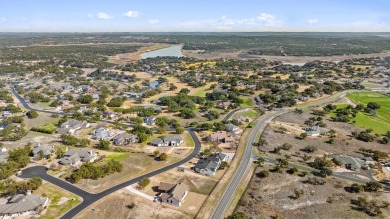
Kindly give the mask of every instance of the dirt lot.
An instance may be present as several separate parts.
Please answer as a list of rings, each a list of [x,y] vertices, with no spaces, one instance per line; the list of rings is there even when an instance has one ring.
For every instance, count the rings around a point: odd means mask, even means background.
[[[157,161],[151,156],[147,154],[141,153],[127,153],[123,156],[113,157],[113,159],[118,160],[124,165],[123,171],[119,173],[115,173],[100,179],[96,180],[88,179],[84,179],[75,185],[89,192],[93,193],[97,193],[102,191],[127,180],[134,178],[140,175],[154,170],[178,161],[180,159],[176,156],[170,155],[167,161]]]
[[[163,44],[140,43],[136,45],[138,45],[145,46],[141,48],[136,52],[132,53],[127,53],[119,54],[112,56],[108,56],[108,62],[114,63],[115,64],[119,64],[123,65],[133,61],[141,59],[141,54],[145,52],[149,52],[155,50],[161,49],[164,48],[169,47],[169,45]]]
[[[365,192],[357,193],[347,193],[344,188],[352,183],[328,177],[324,185],[313,185],[306,183],[302,183],[308,178],[284,173],[270,173],[269,177],[262,179],[254,176],[244,196],[237,207],[237,211],[242,211],[249,215],[254,219],[271,218],[282,218],[291,219],[314,218],[328,219],[341,218],[370,218],[367,214],[352,209],[351,200],[361,196],[370,200],[373,199],[383,201],[390,201],[389,195],[385,193],[371,193]],[[299,198],[295,199],[294,189],[303,190],[303,194]],[[390,213],[389,208],[382,210],[385,219]],[[257,170],[268,169],[272,166],[266,166]]]
[[[125,219],[131,218],[134,219],[155,218],[164,219],[181,219],[192,218],[191,216],[184,213],[178,210],[173,207],[167,206],[157,202],[152,202],[150,201],[132,194],[128,190],[123,189],[99,201],[86,209],[82,212],[75,218],[80,219],[108,219],[106,218]],[[134,207],[132,208],[128,207],[134,202]],[[95,208],[95,211],[91,210]]]
[[[362,156],[358,152],[359,148],[368,148],[390,152],[389,148],[387,146],[377,142],[373,142],[367,143],[356,139],[351,136],[351,131],[360,131],[350,124],[330,121],[328,117],[324,117],[323,122],[327,123],[326,129],[332,130],[332,129],[336,131],[336,139],[333,144],[325,143],[330,139],[326,136],[308,137],[303,140],[298,139],[297,136],[298,129],[301,129],[301,126],[306,126],[302,123],[309,118],[315,116],[310,114],[310,110],[301,114],[299,114],[292,112],[279,117],[275,121],[276,124],[272,123],[268,125],[263,135],[263,137],[269,144],[261,148],[263,151],[270,152],[276,147],[283,145],[285,143],[289,143],[293,145],[293,147],[290,151],[282,153],[291,154],[297,152],[304,147],[308,145],[312,145],[317,147],[318,151],[312,154],[320,156],[326,153],[337,153],[348,154],[358,156]],[[280,127],[279,122],[286,123],[295,124],[296,132],[291,129],[285,134],[274,132]]]

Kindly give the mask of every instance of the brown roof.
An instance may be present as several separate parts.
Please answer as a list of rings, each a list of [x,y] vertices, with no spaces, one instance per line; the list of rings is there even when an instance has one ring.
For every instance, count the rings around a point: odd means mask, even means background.
[[[177,185],[175,184],[160,182],[158,189],[158,190],[163,191],[168,191],[175,187]]]
[[[185,194],[188,190],[188,186],[187,185],[183,183],[180,183],[173,189],[172,194],[173,198],[174,198],[179,201],[183,198]]]
[[[210,138],[215,138],[222,139],[227,137],[227,132],[225,131],[219,131],[210,135]]]

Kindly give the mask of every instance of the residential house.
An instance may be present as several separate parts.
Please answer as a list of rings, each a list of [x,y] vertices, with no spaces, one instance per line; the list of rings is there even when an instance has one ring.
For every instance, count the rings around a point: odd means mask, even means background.
[[[215,142],[232,143],[234,143],[235,140],[234,137],[228,137],[228,135],[226,131],[218,131],[212,134],[208,137],[208,141]]]
[[[231,102],[219,102],[218,104],[217,102],[216,108],[224,109],[228,109],[232,104]]]
[[[34,157],[39,156],[42,154],[44,158],[49,158],[55,151],[55,150],[54,146],[43,145],[39,144],[32,149],[32,153]]]
[[[104,115],[105,117],[113,119],[114,118],[117,116],[115,112],[109,111],[104,111],[103,113],[103,117]]]
[[[184,143],[184,139],[180,136],[176,135],[177,136],[167,137],[162,139],[160,138],[153,139],[149,144],[153,146],[159,147],[166,146],[178,146]]]
[[[161,193],[160,198],[161,202],[170,204],[177,207],[180,207],[184,201],[185,198],[188,193],[188,186],[182,182],[177,184],[173,184],[165,183],[161,182],[158,188],[158,190],[162,192]]]
[[[345,168],[356,171],[362,169],[368,169],[368,164],[363,159],[347,155],[332,155],[329,157],[331,157],[338,162],[345,166]]]
[[[194,170],[199,173],[209,176],[213,176],[219,168],[222,162],[227,160],[227,156],[225,154],[221,153],[217,153],[208,157],[199,159],[197,163],[194,166]]]
[[[240,132],[240,128],[239,127],[232,124],[226,124],[225,127],[227,132],[230,132],[231,134],[235,134],[234,135],[239,133]]]
[[[144,124],[151,125],[155,125],[156,119],[156,117],[152,116],[150,117],[144,117]]]
[[[0,205],[0,215],[4,217],[1,218],[14,218],[36,211],[40,208],[45,207],[48,205],[49,200],[47,197],[43,197],[40,195],[32,195],[30,191],[29,192],[28,190],[26,195],[22,194],[19,194],[15,195],[8,200],[6,204],[4,204]]]
[[[112,139],[114,144],[115,145],[119,146],[124,145],[135,143],[139,141],[139,137],[137,135],[129,134],[118,134]]]
[[[228,136],[226,131],[218,131],[212,134],[208,137],[208,141],[215,142],[223,142],[226,137],[228,137]]]
[[[115,136],[115,132],[112,131],[104,128],[102,127],[97,129],[96,129],[92,132],[93,136],[94,139],[97,140],[110,140]]]
[[[308,127],[304,129],[306,133],[310,136],[329,135],[329,131],[320,127],[317,125],[318,126],[314,126]]]
[[[76,149],[72,149],[67,151],[62,159],[60,159],[59,163],[63,165],[74,165],[79,163],[80,162],[94,162],[98,157],[98,155],[93,151],[89,149],[85,148],[80,148]]]
[[[236,124],[242,124],[248,122],[252,121],[251,120],[251,118],[242,116],[238,116],[232,119],[232,121]]]
[[[68,120],[60,125],[60,128],[56,129],[57,133],[62,134],[74,134],[76,130],[78,130],[82,128],[86,128],[90,127],[90,124],[87,122],[80,121],[76,120]]]

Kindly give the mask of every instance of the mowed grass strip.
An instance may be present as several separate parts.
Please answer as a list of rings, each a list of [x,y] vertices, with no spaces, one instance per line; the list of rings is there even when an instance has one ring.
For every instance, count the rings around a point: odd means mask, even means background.
[[[366,106],[370,102],[375,102],[379,104],[381,108],[377,110],[377,116],[373,116],[370,114],[362,111],[357,113],[355,118],[351,118],[350,123],[354,125],[355,127],[365,129],[373,129],[373,133],[378,134],[383,134],[390,130],[390,97],[379,93],[373,92],[358,92],[352,93],[346,96],[357,103],[360,103]],[[338,104],[336,108],[344,108],[348,106],[348,104]],[[336,116],[334,111],[329,114],[330,118]]]
[[[40,188],[35,191],[34,190],[34,194],[44,194],[50,199],[50,203],[45,214],[38,218],[45,219],[56,219],[78,204],[80,202],[79,198],[75,195],[56,186],[52,184],[48,183],[44,183]],[[66,198],[63,203],[60,203],[61,199],[62,198]]]

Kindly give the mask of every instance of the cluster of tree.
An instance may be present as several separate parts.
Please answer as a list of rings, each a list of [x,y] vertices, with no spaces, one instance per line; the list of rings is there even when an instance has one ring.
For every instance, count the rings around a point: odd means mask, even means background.
[[[8,111],[12,113],[18,113],[23,111],[18,107],[12,104],[10,104],[4,107],[0,107],[0,111]]]
[[[316,157],[314,161],[311,165],[313,167],[319,170],[319,175],[323,177],[329,176],[333,174],[332,167],[334,166],[332,161],[327,159],[326,158],[325,156],[321,158],[317,157]]]
[[[359,132],[361,133],[353,132],[352,131],[352,136],[356,137],[356,139],[366,142],[373,142],[375,140],[375,136],[371,134],[372,130],[373,129],[368,129],[364,131]]]
[[[66,134],[62,134],[60,137],[63,142],[64,145],[66,145],[78,147],[85,147],[91,144],[89,139],[78,139],[77,137],[70,135]]]
[[[12,103],[14,102],[12,97],[9,91],[5,90],[1,90],[0,93],[0,100],[1,100],[7,103]]]
[[[104,164],[96,164],[88,162],[83,164],[79,169],[73,172],[70,176],[70,180],[75,183],[79,182],[82,179],[95,179],[102,178],[110,174],[117,172],[121,172],[123,169],[123,163],[122,165],[119,161],[111,160]]]
[[[366,156],[372,157],[374,160],[379,161],[387,159],[389,156],[390,155],[386,152],[381,151],[377,150],[361,148],[358,150],[363,153]]]
[[[125,100],[124,98],[119,97],[115,97],[111,99],[109,103],[107,103],[107,106],[110,107],[121,107],[123,104]]]
[[[27,146],[24,147],[15,149],[8,152],[9,156],[7,162],[5,163],[0,163],[0,179],[5,179],[10,176],[14,174],[21,168],[25,167],[30,161],[31,147]]]
[[[0,181],[0,195],[1,197],[6,196],[18,194],[25,194],[28,190],[32,191],[37,189],[41,186],[42,182],[42,178],[35,177],[30,179],[16,182],[16,181],[12,179],[8,179]]]
[[[356,210],[365,212],[368,215],[372,217],[380,216],[383,215],[381,209],[389,207],[390,203],[386,201],[383,201],[381,204],[379,201],[375,200],[367,200],[366,198],[362,197],[358,197],[357,199],[353,199],[351,200],[352,208]]]
[[[25,98],[28,98],[29,99],[31,103],[44,102],[50,102],[50,97],[46,97],[39,93],[34,92],[30,92],[30,93],[25,94]]]
[[[91,95],[87,94],[88,95],[84,95],[78,96],[80,97],[76,100],[82,104],[89,104],[93,101],[93,97]]]
[[[49,106],[52,107],[56,107],[63,104],[63,102],[57,99],[53,101],[52,101]]]
[[[367,182],[365,185],[357,184],[359,183],[354,183],[350,186],[349,187],[345,187],[345,190],[351,193],[358,193],[363,191],[368,192],[377,192],[383,188],[382,184],[378,183],[379,182],[369,181],[371,182]]]
[[[153,154],[155,158],[156,159],[160,161],[166,161],[168,159],[168,155],[165,153],[160,153],[160,152],[159,150],[155,150]]]
[[[141,125],[135,125],[132,131],[131,131],[132,133],[137,135],[139,139],[140,144],[141,143],[146,141],[148,137],[149,136],[153,135],[153,130],[150,129]]]
[[[147,117],[159,114],[161,111],[153,109],[154,108],[148,107],[150,108],[138,107],[130,107],[132,108],[122,109],[114,109],[115,112],[122,112],[123,114],[134,113],[138,113],[136,114],[140,117]]]
[[[110,148],[110,141],[106,140],[99,140],[98,144],[96,146],[97,149],[104,150],[109,150]]]
[[[18,126],[11,124],[7,124],[9,125],[2,130],[0,130],[0,136],[2,141],[15,141],[19,140],[25,136],[27,135],[28,131],[24,129],[23,124],[21,125],[23,126]]]
[[[201,97],[193,96],[189,96],[185,94],[182,93],[176,96],[169,96],[163,97],[158,100],[160,100],[159,104],[164,106],[168,106],[168,111],[173,112],[179,112],[180,110],[180,116],[184,118],[194,118],[195,116],[194,112],[192,111],[196,108],[196,104],[203,105],[205,102],[205,98]]]

